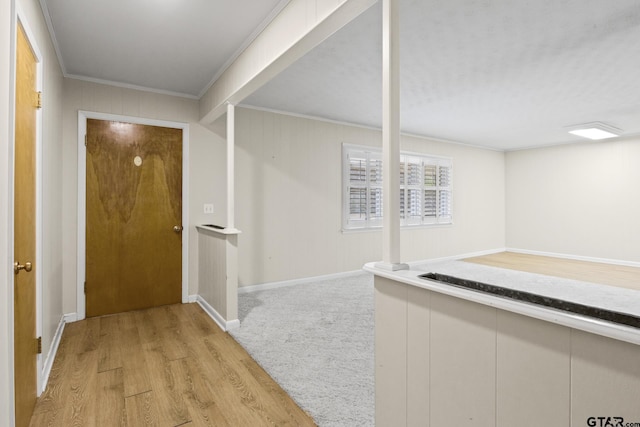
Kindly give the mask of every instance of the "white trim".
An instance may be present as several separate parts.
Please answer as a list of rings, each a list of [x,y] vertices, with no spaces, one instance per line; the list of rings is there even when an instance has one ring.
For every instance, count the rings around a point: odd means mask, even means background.
[[[235,106],[231,103],[227,103],[227,114],[226,137],[227,141],[226,148],[226,178],[227,184],[226,188],[227,198],[227,227],[231,229],[235,230],[235,147]]]
[[[90,77],[72,74],[65,74],[64,77],[66,78],[90,82],[105,85],[124,88],[146,92],[183,98],[198,100],[198,96],[191,94],[160,89],[157,89],[139,85],[125,83],[104,79]]]
[[[505,248],[498,248],[494,249],[487,250],[468,253],[450,256],[428,259],[424,260],[412,261],[406,263],[411,267],[427,263],[440,262],[460,260],[463,259],[488,255],[504,252],[508,249]]]
[[[240,327],[240,323],[239,319],[235,319],[226,322],[227,331],[229,331],[237,329]]]
[[[188,299],[188,303],[196,303],[198,298],[198,295],[196,294],[194,295],[189,295]]]
[[[243,233],[239,230],[235,228],[221,228],[221,229],[208,226],[209,225],[195,225],[196,229],[201,230],[205,232],[216,234],[219,234],[224,236],[231,235],[237,235]]]
[[[188,302],[189,292],[189,237],[190,233],[189,198],[189,193],[190,183],[189,178],[190,174],[189,141],[189,125],[185,123],[182,124],[183,136],[183,146],[182,183],[182,224],[183,228],[182,237],[182,303]]]
[[[350,277],[362,274],[362,270],[351,271],[317,276],[274,282],[260,284],[240,287],[238,289],[238,294],[242,294],[273,289],[292,286],[302,284],[308,284],[315,283],[319,281],[329,280]]]
[[[401,150],[400,154],[405,156],[422,157],[427,157],[432,159],[441,160],[452,165],[453,163],[453,156],[437,155],[424,152]],[[374,153],[381,154],[381,146],[367,145],[357,144],[345,142],[342,142],[343,149],[349,150],[353,150],[366,151]]]
[[[382,243],[382,264],[377,264],[387,266],[392,265],[391,269],[405,269],[401,264],[401,240],[400,236],[401,222],[401,202],[399,197],[401,192],[400,173],[401,162],[400,145],[400,79],[399,0],[382,0],[382,158],[382,222],[383,226]],[[409,207],[405,202],[405,214],[409,211]],[[345,214],[344,225],[349,225]],[[405,201],[409,192],[405,190]],[[368,204],[364,211],[369,211]],[[369,219],[367,214],[367,226]],[[409,175],[406,170],[405,176]],[[421,217],[425,216],[422,211]]]
[[[196,296],[196,301],[202,308],[215,322],[223,331],[227,332],[227,331],[239,328],[240,324],[239,320],[235,319],[227,321],[203,298],[199,295]]]
[[[266,107],[256,106],[244,103],[238,103],[235,107],[288,116],[303,119],[316,121],[333,124],[341,126],[345,126],[381,132],[381,128],[375,126],[355,123],[332,119],[325,118],[318,116],[292,112]],[[506,152],[511,150],[503,149],[456,141],[426,135],[422,135],[406,132],[401,132],[401,136],[415,138],[425,140],[432,142],[450,144],[472,148],[498,152]]]
[[[44,102],[41,108],[36,110],[35,172],[35,244],[36,248],[35,261],[35,279],[36,305],[35,309],[36,321],[36,337],[42,336],[43,332],[43,221],[43,146],[42,142],[43,136],[43,118]],[[37,62],[36,67],[36,91],[43,91],[44,74],[43,56],[40,50],[33,32],[20,5],[16,3],[16,23],[21,25],[24,31]],[[43,380],[42,372],[43,368],[43,358],[41,354],[37,356],[37,395],[41,395]],[[19,29],[16,24],[15,30]]]
[[[63,319],[65,323],[71,323],[75,322],[79,320],[78,317],[77,313],[68,313],[63,315]]]
[[[388,271],[392,271],[409,270],[410,268],[409,264],[403,263],[391,263],[383,261],[381,262],[376,262],[374,267],[384,270]]]
[[[50,347],[44,362],[44,364],[41,375],[43,379],[41,385],[39,389],[39,394],[44,392],[51,372],[52,366],[56,356],[64,329],[65,325],[65,316],[62,316],[59,323],[55,333]]]
[[[85,269],[86,255],[86,241],[85,243],[86,234],[86,147],[84,147],[84,138],[86,134],[86,117],[80,110],[78,113],[78,138],[77,159],[78,165],[77,188],[77,249],[76,272],[77,283],[76,284],[76,319],[80,320],[85,318],[86,310],[86,298],[84,292]]]
[[[414,225],[401,225],[401,232],[424,229],[440,228],[453,227],[456,223],[453,221],[449,223],[418,224]],[[341,233],[346,234],[362,233],[373,232],[381,232],[384,226],[369,226],[371,227],[351,228],[344,228],[340,229]]]
[[[259,111],[274,114],[288,116],[302,119],[322,122],[342,126],[346,126],[364,129],[366,130],[381,131],[380,127],[362,124],[353,123],[339,120],[326,118],[318,116],[275,109],[269,107],[257,106],[244,103],[238,103],[235,107],[251,110]]]
[[[51,40],[60,66],[64,77],[66,77],[67,73],[65,65],[62,59],[61,51],[53,28],[53,24],[50,15],[46,0],[39,0],[40,7],[41,7],[46,24],[48,29],[49,35]]]
[[[86,120],[91,119],[119,121],[138,124],[182,129],[183,162],[182,167],[182,224],[183,228],[182,241],[182,287],[181,298],[183,303],[188,302],[189,264],[189,231],[190,227],[189,218],[189,124],[187,123],[112,114],[100,113],[79,110],[78,115],[78,168],[77,241],[77,267],[76,306],[77,320],[83,320],[86,316],[86,301],[84,293],[86,246],[85,242],[86,226],[86,148],[83,143],[86,133]]]
[[[601,142],[576,138],[568,141],[562,141],[558,142],[548,143],[537,145],[532,145],[521,147],[516,147],[506,148],[502,150],[506,153],[521,151],[524,151],[560,147],[568,145],[588,145],[601,143]],[[619,137],[614,141],[621,142],[638,139],[636,138],[640,136],[640,132],[636,132],[634,133],[628,133]],[[612,143],[613,141],[609,142]]]
[[[7,132],[8,143],[7,144],[6,159],[7,171],[7,186],[0,191],[6,190],[7,213],[6,223],[0,226],[6,233],[6,241],[2,242],[6,250],[6,257],[3,261],[3,268],[6,267],[5,283],[12,285],[7,285],[2,294],[6,299],[0,298],[1,304],[5,304],[6,309],[7,339],[6,348],[1,351],[6,351],[7,365],[5,365],[7,372],[7,378],[0,385],[7,394],[8,399],[7,406],[8,412],[5,416],[0,414],[0,423],[6,420],[11,427],[15,422],[15,390],[14,385],[15,381],[14,358],[14,294],[13,279],[14,275],[12,265],[14,258],[14,201],[15,169],[15,98],[16,62],[17,6],[15,0],[10,0],[10,32],[9,36],[10,46],[8,94],[9,98]]]
[[[565,254],[541,251],[528,250],[515,248],[506,248],[503,250],[516,253],[535,255],[572,260],[594,262],[615,265],[635,267],[640,267],[640,262],[629,261],[594,257],[574,255]]]

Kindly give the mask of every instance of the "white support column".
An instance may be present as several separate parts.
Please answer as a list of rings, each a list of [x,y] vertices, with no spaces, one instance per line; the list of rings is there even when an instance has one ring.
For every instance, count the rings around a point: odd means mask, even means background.
[[[234,178],[235,148],[235,107],[232,103],[227,103],[227,124],[226,128],[227,140],[227,217],[227,229],[231,230],[235,229],[235,187]]]
[[[399,0],[383,0],[383,44],[382,113],[383,171],[383,259],[381,263],[376,263],[377,267],[392,270],[409,269],[408,265],[401,263],[400,250],[400,181],[399,177],[400,157],[400,118],[399,35]]]

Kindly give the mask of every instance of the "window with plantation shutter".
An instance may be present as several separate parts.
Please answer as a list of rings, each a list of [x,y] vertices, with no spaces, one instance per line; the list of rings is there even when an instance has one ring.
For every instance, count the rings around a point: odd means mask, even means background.
[[[417,226],[435,224],[452,224],[452,160],[448,158],[401,152],[400,161],[400,217],[402,226]],[[382,227],[382,182],[383,172],[380,149],[343,144],[343,187],[344,191],[343,222],[344,229],[359,229]]]

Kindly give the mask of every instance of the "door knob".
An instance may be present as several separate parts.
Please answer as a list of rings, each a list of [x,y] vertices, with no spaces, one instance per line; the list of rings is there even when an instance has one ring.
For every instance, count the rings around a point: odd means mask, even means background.
[[[180,233],[183,229],[183,227],[179,225],[175,225],[173,228],[173,231],[177,233]]]
[[[21,271],[19,270],[24,270],[27,272],[31,272],[32,270],[32,264],[31,262],[27,262],[23,265],[22,265],[18,262],[14,262],[14,273],[17,274]]]

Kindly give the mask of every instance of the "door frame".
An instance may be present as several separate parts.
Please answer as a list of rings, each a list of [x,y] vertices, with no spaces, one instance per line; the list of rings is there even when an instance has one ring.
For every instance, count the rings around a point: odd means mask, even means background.
[[[17,31],[21,24],[36,59],[36,91],[43,91],[43,81],[44,59],[33,31],[19,3],[15,3],[15,12],[11,32],[11,46],[12,56],[11,61],[10,118],[10,149],[11,163],[9,173],[9,192],[8,196],[9,204],[10,243],[8,250],[12,261],[15,257],[14,249],[15,241],[14,229],[15,223],[15,206],[14,202],[15,168],[15,84],[17,80],[16,62],[17,56]],[[43,291],[42,287],[43,279],[43,183],[43,151],[42,136],[44,103],[42,108],[36,110],[35,173],[35,226],[36,230],[35,237],[36,252],[35,256],[36,328],[36,336],[42,336],[43,330]],[[13,279],[8,294],[10,310],[9,317],[9,340],[8,345],[10,365],[10,404],[11,410],[10,419],[15,422],[15,394],[14,383],[15,379],[14,356],[14,317],[15,309],[14,304]],[[44,352],[37,355],[37,375],[36,395],[40,397],[44,388]]]
[[[124,122],[145,125],[182,129],[182,224],[183,228],[182,241],[182,303],[188,303],[189,263],[189,236],[190,232],[189,219],[189,124],[187,123],[144,118],[79,110],[78,115],[78,171],[77,242],[77,297],[76,320],[83,320],[86,316],[86,297],[84,293],[84,284],[86,276],[86,153],[85,140],[87,119],[93,119]]]

